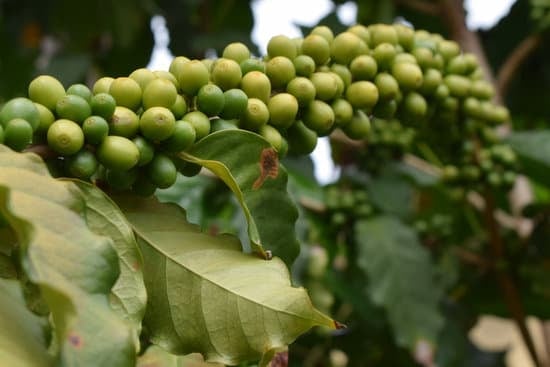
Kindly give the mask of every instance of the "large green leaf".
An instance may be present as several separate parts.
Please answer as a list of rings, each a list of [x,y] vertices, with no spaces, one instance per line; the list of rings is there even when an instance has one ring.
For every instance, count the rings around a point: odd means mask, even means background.
[[[73,181],[82,191],[86,206],[85,217],[89,228],[95,233],[111,238],[118,255],[120,271],[120,275],[112,289],[112,295],[110,299],[111,307],[125,318],[131,321],[139,334],[147,300],[147,295],[142,271],[143,260],[131,227],[116,205],[103,191],[92,185],[81,181]]]
[[[47,343],[44,336],[44,321],[32,313],[27,309],[20,285],[18,281],[0,279],[0,318],[0,356],[0,360],[4,366],[16,367],[44,367],[53,365],[53,360],[47,351]]]
[[[288,269],[280,259],[264,260],[250,254],[243,253],[237,239],[228,235],[216,237],[200,232],[199,228],[186,222],[184,211],[176,205],[159,203],[156,199],[137,199],[133,197],[120,197],[117,202],[134,228],[145,262],[144,275],[149,298],[144,322],[152,342],[174,353],[181,354],[200,352],[207,361],[233,365],[242,361],[262,359],[264,365],[269,361],[275,352],[284,348],[301,334],[317,324],[335,328],[335,322],[315,309],[303,288],[291,287]]]
[[[297,209],[286,190],[287,180],[286,170],[279,164],[277,152],[272,148],[270,144],[258,135],[244,130],[224,130],[209,135],[196,144],[189,152],[184,152],[179,155],[187,161],[199,164],[209,169],[227,184],[235,194],[242,207],[248,222],[248,234],[250,239],[252,250],[258,253],[265,258],[270,257],[268,251],[282,259],[287,265],[291,265],[299,252],[299,245],[295,235],[295,225],[298,215]]]
[[[57,181],[49,176],[46,167],[37,155],[16,153],[0,144],[0,211],[16,233],[21,250],[21,265],[29,279],[38,286],[52,314],[59,346],[59,357],[63,366],[133,366],[135,362],[135,347],[131,330],[109,307],[108,296],[113,285],[119,274],[118,259],[110,239],[98,236],[90,231],[82,217],[83,203],[72,183]]]
[[[434,345],[439,331],[443,324],[443,320],[438,307],[438,303],[442,294],[440,287],[434,281],[435,270],[427,250],[421,246],[414,231],[395,218],[388,216],[382,216],[361,221],[356,224],[356,240],[358,244],[358,265],[367,273],[369,281],[368,291],[373,301],[386,309],[391,324],[398,344],[414,350],[425,343]]]
[[[550,186],[550,130],[541,130],[537,131],[525,131],[512,133],[507,137],[506,142],[514,149],[521,161],[523,170],[528,176],[542,183]]]

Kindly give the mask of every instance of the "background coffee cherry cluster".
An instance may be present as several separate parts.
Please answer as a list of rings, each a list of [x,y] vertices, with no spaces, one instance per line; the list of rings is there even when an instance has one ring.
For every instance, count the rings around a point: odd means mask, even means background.
[[[126,77],[102,77],[90,88],[79,83],[65,88],[57,79],[46,75],[39,76],[29,83],[28,98],[16,98],[7,102],[0,111],[0,141],[18,151],[33,145],[47,144],[51,151],[49,164],[57,174],[85,179],[100,179],[117,190],[132,189],[138,193],[151,194],[157,188],[168,188],[175,182],[178,170],[186,175],[196,174],[200,168],[177,159],[177,154],[213,132],[225,129],[245,129],[259,133],[283,156],[287,153],[308,154],[315,148],[318,137],[327,135],[339,128],[351,139],[368,141],[368,156],[399,156],[411,148],[416,131],[447,130],[454,141],[461,141],[467,132],[484,131],[508,119],[507,109],[492,104],[493,89],[483,78],[475,56],[461,52],[457,44],[438,35],[400,25],[375,24],[370,26],[356,25],[336,36],[328,27],[318,26],[303,38],[291,39],[282,35],[275,36],[268,43],[266,57],[254,58],[243,43],[228,44],[219,59],[191,60],[182,56],[174,58],[168,71],[136,70]]]

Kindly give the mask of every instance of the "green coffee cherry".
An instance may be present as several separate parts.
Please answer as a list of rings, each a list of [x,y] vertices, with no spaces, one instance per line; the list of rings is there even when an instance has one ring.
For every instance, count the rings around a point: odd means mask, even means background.
[[[224,101],[223,107],[219,115],[224,119],[235,119],[239,118],[243,113],[247,107],[248,97],[245,92],[240,89],[235,88],[226,91],[223,93]]]
[[[297,99],[291,94],[287,93],[279,93],[270,98],[267,106],[269,113],[269,122],[274,126],[281,129],[286,129],[295,121],[298,111],[298,107],[299,107]]]
[[[380,73],[376,75],[374,82],[378,90],[379,94],[379,98],[382,100],[394,99],[398,96],[399,92],[399,86],[395,78],[391,74],[387,73]]]
[[[50,148],[63,155],[71,155],[76,153],[81,150],[84,144],[84,134],[80,126],[76,123],[70,120],[64,119],[60,119],[53,123],[48,130],[47,135],[47,141]]]
[[[169,152],[179,152],[187,149],[192,146],[195,141],[196,137],[196,133],[194,127],[190,122],[183,120],[179,120],[175,122],[175,126],[174,130],[172,134],[168,139],[164,141],[162,145],[165,150]]]
[[[176,88],[173,83],[168,80],[160,78],[155,78],[148,83],[143,90],[142,100],[143,108],[148,109],[152,107],[160,107],[171,108],[176,101],[177,97],[177,92]]]
[[[372,56],[378,65],[379,69],[386,70],[390,68],[397,53],[396,48],[392,44],[386,43],[380,43],[372,52]]]
[[[291,60],[297,56],[297,52],[296,47],[293,41],[289,37],[282,35],[277,35],[270,39],[267,45],[267,52],[269,58],[273,58],[279,56],[283,56]]]
[[[305,126],[304,122],[297,120],[287,131],[287,138],[289,149],[289,153],[300,155],[305,155],[310,153],[314,150],[317,143],[317,134],[312,130]]]
[[[110,120],[115,110],[116,106],[116,102],[113,96],[109,94],[105,93],[98,93],[93,95],[90,102],[90,106],[93,114],[94,115],[100,116],[107,120]]]
[[[313,84],[316,91],[316,99],[324,101],[329,101],[337,97],[338,89],[338,82],[333,73],[327,72],[316,72],[311,75],[310,79]]]
[[[188,110],[187,102],[183,96],[178,94],[176,97],[176,101],[174,103],[170,108],[170,110],[173,114],[176,119],[180,119]]]
[[[71,95],[76,95],[82,98],[87,102],[90,103],[91,101],[92,96],[92,92],[86,85],[79,83],[71,85],[66,91],[66,94]]]
[[[109,129],[110,134],[115,135],[131,138],[135,136],[139,129],[139,118],[135,112],[128,108],[121,106],[117,106],[110,120]]]
[[[351,103],[354,108],[371,109],[377,102],[379,98],[379,93],[377,87],[372,83],[368,81],[358,81],[353,83],[347,88],[346,93],[346,99]]]
[[[369,45],[370,43],[370,34],[368,28],[362,25],[358,24],[357,25],[351,26],[347,31],[352,33],[358,36],[365,44],[365,45]]]
[[[216,60],[213,66],[211,76],[213,83],[223,90],[227,90],[238,87],[241,82],[242,78],[242,73],[240,65],[235,60],[221,58],[221,59]]]
[[[265,64],[262,60],[254,58],[249,58],[240,62],[240,66],[241,70],[243,76],[247,74],[248,72],[253,71],[258,71],[262,73],[265,73]]]
[[[193,127],[195,131],[196,135],[196,141],[198,141],[206,136],[210,133],[210,121],[208,117],[203,113],[199,111],[193,111],[189,112],[183,116],[182,120],[188,121]]]
[[[31,124],[25,120],[20,118],[15,118],[4,124],[3,132],[3,143],[12,149],[16,151],[20,151],[27,147],[30,143],[32,139],[33,131]]]
[[[154,157],[152,161],[147,165],[148,179],[157,187],[162,189],[167,188],[171,186],[175,183],[177,176],[177,169],[173,161],[167,156],[163,154],[157,153]]]
[[[271,82],[271,84],[275,89],[280,88],[285,88],[288,83],[296,76],[294,65],[290,59],[286,57],[280,56],[276,56],[268,61],[266,64],[266,74]]]
[[[261,100],[265,103],[267,103],[269,99],[271,92],[271,82],[267,75],[261,72],[257,71],[251,71],[245,75],[242,79],[241,84],[241,88],[246,94],[250,98],[256,98]]]
[[[172,135],[175,127],[175,118],[170,110],[164,107],[151,107],[142,114],[139,120],[139,130],[144,137],[152,141],[157,142],[167,139]]]
[[[80,124],[88,117],[91,115],[92,111],[90,106],[88,102],[83,98],[77,95],[67,94],[59,100],[57,104],[55,109],[56,113],[59,118],[71,120],[76,122]]]
[[[328,41],[323,37],[319,35],[314,34],[310,34],[305,38],[303,40],[301,48],[303,54],[310,56],[314,60],[316,65],[322,65],[326,64],[330,57],[330,46]]]
[[[350,122],[342,128],[345,134],[350,138],[355,140],[359,140],[367,138],[369,134],[371,127],[371,123],[369,118],[364,112],[360,110],[356,110]]]
[[[331,107],[327,103],[320,100],[313,100],[307,107],[303,115],[303,123],[310,129],[316,132],[318,135],[322,135],[328,133],[331,129],[335,121],[335,117],[334,112]]]
[[[422,84],[423,80],[423,75],[421,70],[419,66],[414,64],[408,63],[398,63],[393,65],[392,70],[392,74],[395,78],[402,89],[407,90],[411,90],[419,88]]]
[[[81,151],[72,156],[68,157],[65,161],[65,170],[70,176],[85,180],[88,180],[96,171],[98,167],[98,163],[96,158],[94,154],[89,151],[85,150],[81,150]]]
[[[350,70],[352,76],[354,81],[361,80],[372,80],[376,74],[378,70],[378,66],[376,60],[372,56],[366,55],[359,55],[351,61],[349,70]]]
[[[330,46],[330,52],[331,58],[334,62],[345,65],[349,64],[353,58],[357,56],[360,52],[366,50],[366,46],[362,40],[358,36],[353,33],[349,32],[344,32],[337,35],[332,42]]]
[[[311,80],[304,77],[296,77],[288,83],[287,88],[286,87],[287,92],[295,97],[300,107],[306,106],[314,100],[316,95],[316,90],[314,85]]]
[[[208,116],[216,116],[222,111],[224,107],[225,101],[224,93],[221,88],[214,84],[206,84],[200,88],[197,95],[196,100],[197,109],[199,110]]]
[[[324,38],[329,44],[332,43],[334,39],[334,35],[332,31],[328,26],[320,25],[319,26],[315,26],[310,33],[311,34],[318,35]]]
[[[158,78],[157,77],[152,71],[151,71],[145,68],[141,68],[134,70],[128,77],[132,79],[138,83],[142,91],[145,91],[146,86],[152,81]]]
[[[10,100],[4,104],[0,110],[0,123],[5,127],[9,121],[17,118],[25,120],[31,127],[35,131],[37,130],[40,124],[40,114],[37,108],[34,103],[30,100],[26,98],[19,97]]]
[[[334,123],[337,127],[341,127],[349,123],[353,116],[353,107],[346,99],[340,98],[332,101],[331,107],[333,110],[335,118]]]
[[[241,117],[241,121],[242,127],[251,130],[258,130],[262,125],[266,124],[269,120],[269,110],[265,103],[259,99],[255,98],[249,98],[246,109]]]
[[[103,117],[99,116],[90,116],[83,122],[82,127],[83,132],[86,142],[92,144],[96,145],[102,142],[108,134],[109,130],[109,126],[107,122]]]
[[[122,106],[127,108],[131,110],[136,110],[141,105],[142,97],[142,91],[138,83],[134,80],[128,77],[120,77],[115,79],[114,79],[110,85],[108,93],[112,95],[116,101],[118,106]]]
[[[65,89],[61,83],[54,77],[47,75],[40,75],[31,81],[28,88],[28,94],[30,99],[35,102],[43,105],[49,109],[54,110],[59,99],[65,96]]]
[[[140,153],[136,145],[129,139],[119,136],[107,136],[98,147],[96,151],[96,155],[100,163],[108,169],[120,171],[128,171],[138,163],[140,157]]]
[[[136,165],[140,167],[149,163],[153,159],[155,152],[155,148],[153,144],[149,141],[143,137],[138,135],[132,141],[138,149],[139,153],[139,159]]]
[[[297,76],[309,77],[315,70],[315,61],[310,56],[304,55],[299,55],[293,59],[293,63],[295,68],[295,71]]]
[[[153,71],[153,73],[156,77],[160,79],[164,79],[170,81],[178,91],[180,90],[180,86],[178,81],[175,76],[171,73],[167,71],[161,70],[155,70],[157,71]]]
[[[177,80],[179,75],[181,75],[184,69],[183,65],[190,61],[190,59],[186,57],[182,56],[178,56],[174,58],[170,64],[169,69],[169,73],[171,73]]]
[[[210,78],[210,73],[207,67],[199,60],[191,60],[181,65],[180,70],[175,76],[183,93],[189,96],[194,96],[202,86],[208,83]]]
[[[54,113],[53,115],[52,111],[43,105],[38,103],[34,103],[39,113],[40,119],[39,125],[38,126],[36,130],[36,133],[40,135],[45,135],[49,127],[55,120]]]
[[[245,60],[250,58],[250,51],[246,45],[240,42],[234,42],[227,45],[224,49],[222,53],[222,57],[226,59],[230,59],[240,63]]]
[[[92,90],[93,94],[105,93],[109,94],[110,86],[114,80],[114,78],[110,77],[102,77],[97,80],[94,84]],[[55,106],[52,108],[55,109]]]
[[[277,151],[280,151],[282,147],[283,143],[283,139],[281,135],[278,130],[273,127],[269,125],[263,125],[259,128],[258,132],[264,139],[270,143],[273,148]]]

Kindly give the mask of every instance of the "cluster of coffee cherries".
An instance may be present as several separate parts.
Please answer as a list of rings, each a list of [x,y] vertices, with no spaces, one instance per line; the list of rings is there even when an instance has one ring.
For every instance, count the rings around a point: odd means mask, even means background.
[[[394,127],[424,122],[451,123],[464,114],[492,124],[507,120],[507,110],[491,103],[492,88],[482,78],[475,56],[461,53],[457,44],[425,31],[416,31],[404,25],[375,24],[370,26],[356,25],[336,35],[326,26],[315,27],[306,37],[293,39],[283,35],[273,36],[267,46],[267,56],[255,58],[244,44],[237,42],[227,45],[218,59],[193,60],[180,55],[173,59],[168,71],[153,71],[141,68],[124,77],[102,77],[91,86],[76,84],[65,87],[52,76],[40,75],[28,85],[28,98],[20,97],[7,101],[0,110],[0,141],[14,150],[23,150],[33,146],[47,146],[51,154],[43,154],[57,174],[88,180],[101,180],[116,189],[130,189],[148,195],[158,188],[168,188],[175,182],[178,170],[187,175],[196,174],[201,167],[181,161],[177,155],[213,132],[226,129],[246,129],[260,134],[283,156],[288,152],[307,155],[315,148],[318,136],[326,136],[339,127],[351,140],[371,140],[372,146],[379,144],[407,148],[413,137],[408,130]],[[375,130],[371,135],[371,120],[375,120]]]
[[[486,185],[494,189],[500,189],[509,190],[514,184],[517,178],[518,162],[515,152],[507,144],[496,143],[486,147],[480,148],[476,148],[472,142],[466,142],[463,147],[464,155],[459,165],[448,165],[443,168],[442,173],[442,180],[452,186],[469,187],[480,190]]]
[[[329,218],[330,227],[337,232],[344,228],[352,228],[353,221],[366,218],[374,214],[375,209],[370,202],[368,194],[361,186],[356,187],[341,183],[337,183],[324,187],[325,193],[326,214]]]

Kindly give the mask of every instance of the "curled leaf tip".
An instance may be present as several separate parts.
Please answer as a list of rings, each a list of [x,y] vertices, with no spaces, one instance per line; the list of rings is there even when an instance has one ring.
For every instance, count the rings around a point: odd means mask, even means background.
[[[334,321],[334,325],[335,329],[339,330],[346,329],[347,329],[347,325],[346,325],[335,320]]]

